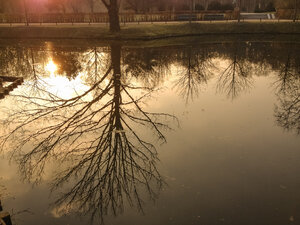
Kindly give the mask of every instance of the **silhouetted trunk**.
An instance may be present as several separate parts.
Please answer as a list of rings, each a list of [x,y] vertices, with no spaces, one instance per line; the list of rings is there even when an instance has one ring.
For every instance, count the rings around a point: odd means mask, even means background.
[[[104,4],[108,11],[109,18],[110,30],[112,32],[118,32],[120,31],[119,14],[119,9],[118,0],[110,0],[108,4],[106,0],[102,0],[103,4]]]
[[[90,0],[90,7],[91,13],[94,13],[94,0]]]
[[[206,12],[208,9],[208,2],[209,4],[208,0],[205,0],[205,4],[204,9]]]
[[[65,13],[66,15],[66,6],[63,4],[61,4],[62,10],[64,15]]]
[[[121,46],[118,44],[112,44],[111,47],[111,60],[113,72],[114,93],[114,99],[113,101],[115,105],[115,121],[116,130],[121,131],[119,130],[123,130],[123,128],[121,122],[120,110],[121,98],[121,68],[120,63],[121,65]],[[117,133],[116,136],[117,136],[121,135]]]
[[[119,74],[120,76],[121,72],[120,63],[121,59],[121,46],[118,44],[111,44],[111,59],[112,67],[114,74]]]

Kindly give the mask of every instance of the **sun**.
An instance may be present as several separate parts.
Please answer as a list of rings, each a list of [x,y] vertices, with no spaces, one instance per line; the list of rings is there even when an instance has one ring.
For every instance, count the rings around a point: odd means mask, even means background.
[[[50,72],[51,75],[55,75],[54,74],[57,70],[57,65],[52,61],[54,60],[50,59],[45,68],[46,68],[47,71]]]

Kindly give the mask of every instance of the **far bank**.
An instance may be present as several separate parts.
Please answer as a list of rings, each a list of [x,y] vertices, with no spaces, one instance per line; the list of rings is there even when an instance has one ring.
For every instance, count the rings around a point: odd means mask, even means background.
[[[108,27],[104,25],[93,25],[83,24],[73,25],[69,24],[59,25],[36,25],[26,26],[22,25],[16,26],[0,26],[0,38],[5,39],[87,39],[110,40],[151,40],[175,37],[197,36],[206,35],[220,35],[255,34],[270,34],[274,35],[281,34],[293,34],[300,35],[300,22],[280,21],[282,22],[270,21],[272,22],[266,21],[262,22],[258,21],[244,22],[223,22],[219,22],[183,23],[153,24],[130,24],[122,27],[121,33],[110,33]]]

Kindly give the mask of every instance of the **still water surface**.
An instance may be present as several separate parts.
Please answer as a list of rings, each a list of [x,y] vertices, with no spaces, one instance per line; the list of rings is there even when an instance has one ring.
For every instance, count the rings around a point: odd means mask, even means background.
[[[182,45],[150,47],[134,46],[122,43],[85,43],[41,42],[35,45],[20,42],[3,45],[0,49],[0,75],[25,77],[24,83],[0,101],[1,128],[0,195],[4,208],[12,213],[15,224],[21,225],[38,224],[58,225],[63,224],[90,224],[93,218],[95,224],[141,224],[145,225],[188,224],[214,225],[229,224],[275,224],[279,225],[298,224],[300,217],[300,44],[287,42],[232,41],[224,43],[197,43]]]

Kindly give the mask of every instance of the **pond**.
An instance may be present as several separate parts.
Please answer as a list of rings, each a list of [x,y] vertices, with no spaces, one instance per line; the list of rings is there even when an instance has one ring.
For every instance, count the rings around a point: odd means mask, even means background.
[[[23,225],[37,224],[52,225],[68,224],[73,225],[86,224],[129,225],[206,224],[210,225],[233,224],[275,224],[279,225],[299,224],[300,218],[300,42],[288,40],[242,40],[237,38],[226,41],[188,41],[131,43],[114,42],[104,43],[93,41],[38,41],[32,42],[18,41],[0,44],[0,76],[22,77],[25,81],[0,100],[1,127],[0,132],[0,197],[4,210],[11,213],[14,224]]]

